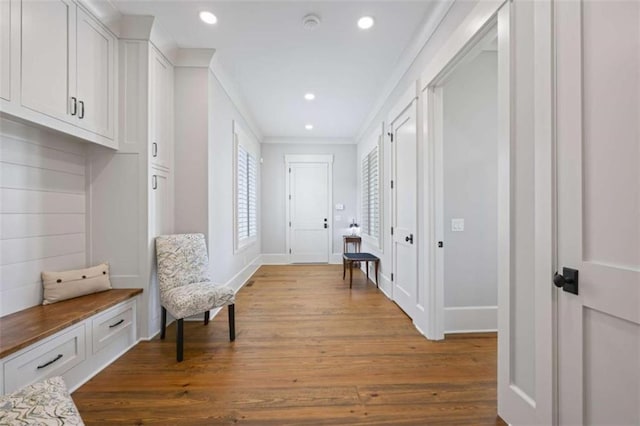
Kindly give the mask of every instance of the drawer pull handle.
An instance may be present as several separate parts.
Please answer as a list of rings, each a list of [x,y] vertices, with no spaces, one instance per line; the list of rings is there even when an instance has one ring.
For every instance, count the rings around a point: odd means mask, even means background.
[[[116,324],[109,325],[109,328],[113,328],[118,326],[124,322],[124,319],[121,319],[121,320],[115,323]]]
[[[58,354],[54,359],[42,365],[37,366],[37,369],[41,369],[46,367],[58,361],[59,360],[63,357],[63,354]]]

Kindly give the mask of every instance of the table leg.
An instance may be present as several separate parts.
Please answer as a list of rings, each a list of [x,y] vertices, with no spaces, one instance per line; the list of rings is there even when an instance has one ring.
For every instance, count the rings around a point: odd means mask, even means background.
[[[350,277],[350,288],[352,288],[353,270],[353,261],[349,261]]]
[[[378,283],[378,274],[379,260],[375,260],[375,271],[376,287],[379,288]]]
[[[343,280],[345,279],[346,267],[346,261],[343,256]]]

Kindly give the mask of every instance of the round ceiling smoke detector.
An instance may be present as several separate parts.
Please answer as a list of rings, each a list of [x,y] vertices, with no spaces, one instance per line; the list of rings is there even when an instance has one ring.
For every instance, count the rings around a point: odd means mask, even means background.
[[[309,14],[305,16],[304,17],[302,21],[303,25],[303,26],[306,30],[310,30],[308,31],[314,30],[319,26],[321,21],[319,17],[317,15],[313,14]]]

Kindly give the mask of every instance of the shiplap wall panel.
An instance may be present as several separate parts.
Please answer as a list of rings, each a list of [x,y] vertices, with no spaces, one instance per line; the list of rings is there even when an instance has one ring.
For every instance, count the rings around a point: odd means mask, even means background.
[[[15,263],[0,266],[0,275],[3,279],[0,283],[0,292],[17,288],[25,285],[25,283],[36,283],[41,286],[40,277],[42,271],[56,271],[74,269],[85,262],[85,252],[73,254],[56,256],[24,262]]]
[[[71,193],[61,193],[42,191],[29,191],[13,189],[0,188],[0,213],[9,214],[21,214],[34,213],[51,214],[70,213],[85,214],[85,194]]]
[[[85,232],[85,214],[9,214],[4,216],[0,225],[0,233],[3,239],[11,239],[35,237],[40,237],[50,235],[81,234]]]
[[[86,266],[86,145],[72,138],[5,119],[0,119],[0,314],[5,315],[41,303],[42,297],[41,272],[80,268]]]

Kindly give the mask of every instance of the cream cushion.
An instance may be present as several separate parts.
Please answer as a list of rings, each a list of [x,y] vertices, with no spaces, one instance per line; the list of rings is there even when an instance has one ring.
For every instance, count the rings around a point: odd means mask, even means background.
[[[58,272],[42,272],[42,278],[44,293],[43,305],[55,303],[64,300],[98,292],[108,290],[112,288],[109,278],[109,264],[104,263],[89,268]]]

